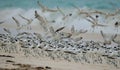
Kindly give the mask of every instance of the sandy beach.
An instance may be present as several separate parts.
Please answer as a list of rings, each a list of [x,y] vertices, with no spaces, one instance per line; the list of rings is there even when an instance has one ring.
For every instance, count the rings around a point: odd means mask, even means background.
[[[57,59],[53,60],[47,57],[27,57],[20,54],[15,54],[11,53],[13,54],[7,53],[0,53],[0,65],[1,70],[114,70],[119,70],[119,68],[117,68],[111,65],[103,64],[94,64],[82,63],[76,62],[78,63],[74,62],[70,62],[63,60],[61,60]],[[8,56],[8,55],[12,57],[2,57],[1,55],[3,55]],[[18,67],[20,66],[16,64],[18,64],[25,65],[22,67]],[[29,65],[32,67],[27,67],[27,65]],[[47,67],[45,66],[50,67],[50,69],[48,68],[44,68]],[[37,67],[41,67],[42,68],[40,69],[39,68],[37,69]],[[43,66],[44,69],[42,69]],[[26,64],[26,68],[25,66]]]
[[[42,4],[41,2],[37,1],[36,3],[41,8],[31,8],[26,10],[21,8],[12,8],[0,9],[0,70],[120,70],[120,17],[120,10],[118,9],[114,11],[106,10],[108,11],[98,10],[99,9],[80,8],[76,6],[73,6],[73,8],[61,8],[58,6],[54,8],[49,8],[43,5]]]

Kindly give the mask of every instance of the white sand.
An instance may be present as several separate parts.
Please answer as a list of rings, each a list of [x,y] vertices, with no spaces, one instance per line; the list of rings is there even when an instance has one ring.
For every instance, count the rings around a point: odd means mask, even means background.
[[[4,55],[2,54],[6,55],[10,55],[16,57],[14,58],[0,57],[0,67],[2,68],[6,67],[4,68],[16,68],[16,66],[11,65],[13,64],[8,63],[6,64],[5,60],[11,60],[16,62],[14,63],[29,64],[33,66],[44,66],[42,67],[47,66],[52,67],[52,70],[119,70],[119,69],[114,67],[110,65],[100,64],[84,64],[72,62],[68,62],[63,60],[52,60],[46,57],[47,58],[41,57],[37,58],[39,57],[28,57],[22,56],[19,54],[12,54],[4,53],[0,53],[0,55]],[[3,61],[5,62],[2,62]]]

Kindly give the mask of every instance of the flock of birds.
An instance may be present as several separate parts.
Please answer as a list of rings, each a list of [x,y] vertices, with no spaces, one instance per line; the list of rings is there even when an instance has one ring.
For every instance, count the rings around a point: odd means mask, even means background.
[[[84,63],[93,63],[102,64],[104,63],[113,65],[117,67],[119,67],[120,65],[120,41],[116,39],[118,35],[116,34],[113,35],[108,39],[106,34],[103,33],[103,31],[100,31],[102,38],[103,36],[104,42],[97,42],[90,40],[92,41],[84,41],[83,38],[78,36],[79,35],[82,33],[85,33],[89,30],[75,30],[75,27],[73,26],[71,27],[70,32],[64,32],[65,26],[61,27],[60,27],[57,29],[56,29],[51,25],[50,27],[49,21],[45,18],[42,16],[35,10],[34,15],[36,20],[37,19],[39,21],[44,31],[44,35],[40,34],[42,33],[30,32],[19,32],[24,27],[29,26],[32,22],[35,19],[29,19],[20,14],[18,16],[27,21],[27,25],[21,26],[19,21],[14,17],[12,17],[13,21],[17,24],[17,28],[18,32],[16,35],[13,36],[11,31],[7,28],[3,28],[3,30],[7,33],[0,34],[0,51],[9,52],[9,53],[14,52],[18,53],[21,52],[25,55],[28,56],[32,55],[33,56],[40,56],[49,57],[53,59],[66,59],[64,60],[79,62]],[[90,26],[94,29],[96,27],[105,27],[108,25],[100,24],[98,21],[99,15],[104,15],[106,19],[106,21],[109,17],[113,17],[119,14],[120,10],[119,9],[113,13],[107,13],[95,10],[96,11],[91,11],[87,12],[83,10],[78,8],[77,6],[73,5],[73,7],[77,9],[80,12],[78,13],[77,11],[78,16],[80,15],[84,15],[86,20],[87,21],[93,24]],[[43,13],[46,12],[60,12],[63,16],[62,21],[66,20],[68,18],[73,16],[73,14],[71,13],[66,15],[58,6],[56,10],[50,9],[42,4],[38,0],[38,5],[40,6]],[[116,21],[116,23],[114,23],[114,26],[119,29],[120,23],[119,21]],[[118,45],[113,46],[111,45],[113,42],[117,44]],[[0,21],[1,26],[4,22],[5,21]],[[97,14],[94,18],[92,15],[92,14]],[[57,20],[53,20],[52,23],[55,23],[56,21]],[[29,28],[32,29],[32,27]],[[76,37],[77,36],[79,37]]]

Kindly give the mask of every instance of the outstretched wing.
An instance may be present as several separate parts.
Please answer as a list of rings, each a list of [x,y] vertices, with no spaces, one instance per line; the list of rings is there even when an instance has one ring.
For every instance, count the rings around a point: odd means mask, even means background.
[[[117,34],[116,34],[112,36],[112,39],[115,39],[117,36]]]
[[[96,13],[104,15],[105,15],[107,14],[101,11],[96,10],[90,13]]]
[[[37,0],[37,4],[43,9],[47,8],[43,5],[38,1]]]
[[[59,10],[55,9],[50,9],[46,7],[46,11],[53,12],[57,12]]]
[[[20,28],[20,24],[18,20],[14,17],[11,18],[16,22],[18,28],[19,26]]]
[[[27,21],[28,21],[30,20],[20,14],[18,15],[23,19]]]
[[[101,34],[104,40],[106,41],[106,37],[104,33],[102,32],[104,31],[100,31]]]
[[[58,32],[64,29],[66,27],[62,27],[58,28],[55,32]]]
[[[55,12],[59,11],[57,10],[49,9],[49,8],[43,5],[42,6],[42,2],[41,4],[38,0],[37,3],[40,7],[41,7],[43,11]]]
[[[79,11],[81,11],[80,8],[73,4],[70,5],[75,8]]]
[[[42,24],[45,23],[46,24],[47,23],[47,19],[45,19],[36,12],[38,11],[35,11],[35,18],[37,18]]]
[[[94,23],[95,21],[97,25],[97,20],[92,16],[88,13],[87,15],[86,13],[87,17],[88,17],[94,21]]]
[[[96,25],[99,26],[106,27],[108,25],[98,24]]]
[[[83,29],[78,32],[80,33],[85,33],[89,30],[83,30]]]
[[[86,18],[87,21],[93,24],[97,24],[95,22],[91,20]]]
[[[112,41],[115,43],[120,44],[120,40],[116,40],[114,39],[118,36],[117,35],[116,33],[112,38]]]
[[[36,35],[39,39],[43,39],[42,38],[41,34],[37,33],[34,33],[34,35]]]
[[[33,20],[34,19],[29,19],[19,14],[20,17],[28,22],[28,24],[31,24]]]
[[[64,16],[65,16],[64,12],[57,6],[58,11]]]
[[[10,30],[6,28],[3,28],[5,32],[9,33],[10,34],[11,34]]]

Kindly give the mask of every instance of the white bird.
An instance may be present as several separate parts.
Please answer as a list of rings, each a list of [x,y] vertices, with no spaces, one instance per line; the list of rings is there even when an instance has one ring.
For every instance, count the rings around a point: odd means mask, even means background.
[[[117,9],[113,12],[115,13],[107,13],[105,17],[107,18],[110,17],[117,15],[119,12],[120,14],[120,9]]]
[[[25,17],[20,14],[18,15],[23,19],[27,21],[27,24],[31,24],[33,20],[34,19],[29,19]]]
[[[6,28],[3,28],[5,32],[9,33],[10,34],[11,34],[10,30]]]
[[[116,34],[111,36],[111,37],[108,38],[107,35],[104,34],[103,31],[100,31],[101,34],[104,40],[104,44],[106,44],[110,45],[112,41],[112,39],[113,41],[116,36]]]
[[[34,19],[29,19],[25,17],[20,14],[18,15],[23,19],[27,21],[27,25],[23,25],[26,26],[27,26],[31,24],[33,20]],[[31,29],[31,28],[32,27],[28,28]]]
[[[71,13],[66,15],[61,9],[57,6],[58,11],[62,14],[63,18],[62,16],[62,20],[64,20],[70,17],[71,16],[73,15]]]
[[[59,32],[65,28],[66,27],[61,27],[55,30],[52,26],[49,28],[50,33],[51,33],[53,38],[56,40],[58,40],[64,37],[67,37],[62,34],[61,33],[63,32]]]
[[[14,17],[11,18],[15,21],[15,22],[17,25],[17,29],[19,30],[23,27],[20,27],[20,22]]]
[[[43,24],[47,24],[47,20],[43,17],[38,14],[36,10],[35,13],[35,18],[36,18]]]
[[[58,11],[64,16],[65,16],[65,13],[57,6]]]
[[[106,27],[108,25],[99,24],[97,20],[98,19],[93,18],[91,15],[87,14],[87,18],[88,17],[91,19],[86,18],[87,21],[93,24],[91,26],[93,29],[93,31],[95,27]]]
[[[119,35],[116,34],[112,40],[113,42],[119,45],[120,45],[120,40],[116,40],[115,38]]]
[[[48,31],[46,25],[47,27],[47,23],[48,21],[37,13],[37,11],[35,11],[35,18],[37,18],[40,22],[41,27],[42,26],[45,31]]]
[[[78,35],[84,33],[88,32],[86,31],[88,30],[82,30],[84,29],[78,30],[80,31],[75,30],[74,26],[72,24],[71,30],[71,34],[74,35]]]
[[[52,34],[53,37],[57,35],[56,34],[53,27],[51,26],[49,29],[51,34]]]
[[[21,32],[23,33],[18,33],[17,36],[24,35],[24,34],[27,35],[31,35],[31,33],[27,32]]]
[[[42,35],[38,33],[34,33],[35,36],[36,34],[37,38],[42,39]]]
[[[37,1],[37,4],[41,7],[42,11],[43,12],[47,12],[45,11],[50,12],[57,12],[58,10],[49,9],[48,7],[44,6],[41,2]]]

